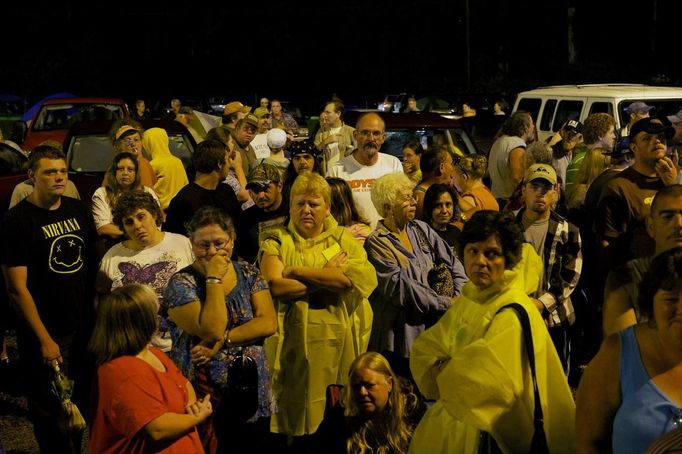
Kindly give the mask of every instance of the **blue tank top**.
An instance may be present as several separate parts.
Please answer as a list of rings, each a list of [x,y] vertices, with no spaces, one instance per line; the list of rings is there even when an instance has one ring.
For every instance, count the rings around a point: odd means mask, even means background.
[[[613,426],[612,445],[614,454],[625,453],[644,453],[652,442],[661,435],[670,431],[675,428],[682,426],[682,410],[666,396],[653,382],[648,375],[642,361],[633,326],[619,332],[621,346],[620,361],[620,381],[622,402],[615,416]]]

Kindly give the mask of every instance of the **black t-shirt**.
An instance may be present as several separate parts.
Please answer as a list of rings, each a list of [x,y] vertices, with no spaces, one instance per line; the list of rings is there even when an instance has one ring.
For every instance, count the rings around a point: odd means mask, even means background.
[[[659,177],[648,177],[629,167],[607,182],[600,197],[595,218],[595,228],[597,236],[597,241],[604,240],[609,241],[608,269],[632,259],[653,254],[655,246],[653,240],[647,233],[645,223],[645,217],[649,214],[653,198],[660,189],[664,188],[664,184]]]
[[[197,210],[204,206],[214,206],[222,210],[230,216],[236,226],[240,221],[240,216],[241,210],[237,199],[233,189],[226,184],[220,183],[215,190],[206,189],[193,182],[181,188],[178,193],[171,201],[168,208],[166,220],[162,230],[183,235],[187,235],[187,231],[183,225],[189,221]]]
[[[288,200],[283,198],[279,208],[273,211],[267,212],[255,205],[244,211],[237,237],[236,247],[238,255],[244,260],[250,263],[254,263],[256,259],[259,248],[260,242],[263,238],[263,232],[273,227],[285,225],[289,215],[289,207]]]
[[[27,286],[32,296],[41,319],[51,336],[56,337],[73,333],[86,315],[90,315],[92,304],[93,271],[97,266],[93,257],[96,232],[93,218],[87,206],[78,200],[63,196],[57,210],[48,210],[36,206],[25,199],[6,213],[2,223],[2,243],[1,264],[8,267],[27,266]]]

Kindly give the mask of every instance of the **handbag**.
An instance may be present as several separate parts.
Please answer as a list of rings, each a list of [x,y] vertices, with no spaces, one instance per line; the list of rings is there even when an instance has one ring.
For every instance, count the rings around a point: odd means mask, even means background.
[[[238,421],[245,421],[253,417],[258,408],[258,372],[256,360],[245,354],[243,347],[235,347],[235,352],[227,367],[227,382],[223,390],[223,400],[231,418]]]
[[[419,225],[415,224],[417,232],[418,231],[423,241],[428,247],[433,257],[434,267],[427,273],[427,281],[429,285],[438,295],[453,298],[455,295],[455,285],[451,270],[447,264],[439,257],[436,256],[435,251],[431,245],[425,233]]]
[[[528,359],[531,371],[534,393],[534,432],[531,441],[529,452],[531,454],[549,454],[549,450],[544,429],[544,420],[539,392],[537,383],[534,352],[532,333],[528,315],[524,307],[517,303],[511,303],[500,308],[495,315],[507,308],[512,308],[517,316],[521,324]],[[502,452],[494,438],[487,432],[481,431],[478,454],[496,454]]]

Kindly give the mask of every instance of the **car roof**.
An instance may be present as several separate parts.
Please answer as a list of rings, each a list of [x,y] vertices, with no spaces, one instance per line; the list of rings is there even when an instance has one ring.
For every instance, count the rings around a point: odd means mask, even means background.
[[[116,120],[95,120],[97,121],[78,122],[71,126],[68,136],[79,135],[107,135],[112,125]],[[137,122],[142,125],[145,130],[155,127],[164,128],[168,133],[175,134],[190,134],[186,127],[177,121],[161,119],[146,119]]]
[[[370,112],[378,114],[384,120],[387,129],[414,128],[454,128],[463,126],[459,120],[444,117],[437,113],[427,112],[395,113],[370,110],[362,111],[360,110],[346,111],[344,115],[344,120],[348,120],[348,123],[354,126],[358,118],[363,114]]]
[[[72,97],[70,98],[57,98],[46,100],[43,105],[75,104],[125,104],[125,100],[118,98],[112,98],[90,97]]]
[[[585,84],[583,85],[562,85],[541,87],[519,93],[519,97],[522,96],[543,95],[548,96],[572,96],[609,97],[628,98],[661,99],[682,96],[682,87],[675,87],[653,86],[641,84]]]

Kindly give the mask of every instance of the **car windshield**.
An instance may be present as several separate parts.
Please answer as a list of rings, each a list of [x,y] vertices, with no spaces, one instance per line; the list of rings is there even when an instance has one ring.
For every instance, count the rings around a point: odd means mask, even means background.
[[[648,99],[643,100],[647,105],[654,108],[650,111],[650,116],[656,118],[663,119],[668,116],[675,115],[682,109],[682,99],[671,99],[663,100]],[[618,108],[618,114],[620,117],[620,124],[623,126],[628,126],[630,115],[625,109],[633,102],[642,100],[637,99],[633,99],[629,100],[620,101]]]
[[[38,131],[45,131],[63,129],[67,129],[73,124],[80,121],[105,120],[112,120],[120,118],[123,116],[122,106],[110,104],[59,104],[44,106],[40,111],[33,125],[33,130]]]
[[[70,170],[80,173],[93,172],[105,172],[113,160],[113,158],[117,152],[110,140],[107,136],[99,135],[88,135],[86,136],[77,136],[72,139],[67,158],[70,164]],[[178,134],[176,135],[169,135],[169,147],[173,155],[181,159],[186,169],[191,165],[191,146],[183,135]]]
[[[384,143],[382,147],[382,152],[401,158],[403,153],[403,149],[405,145],[411,138],[416,137],[421,143],[423,148],[425,149],[434,144],[445,144],[456,153],[462,155],[475,154],[475,147],[469,137],[462,129],[458,128],[446,129],[431,128],[427,129],[387,129]]]

